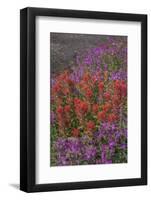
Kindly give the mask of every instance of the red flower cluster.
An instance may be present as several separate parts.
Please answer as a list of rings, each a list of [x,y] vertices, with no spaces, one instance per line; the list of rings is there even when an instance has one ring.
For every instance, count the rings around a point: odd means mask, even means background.
[[[111,163],[120,163],[127,162],[127,37],[115,37],[103,39],[104,41],[100,41],[100,46],[88,49],[81,54],[82,50],[76,53],[76,59],[70,61],[68,66],[63,66],[63,61],[59,69],[59,65],[56,71],[51,74],[51,114],[51,162],[53,166],[84,164]]]
[[[98,85],[99,91],[100,92],[104,91],[103,90],[104,85],[102,81],[101,82],[100,81]]]
[[[126,97],[127,93],[127,86],[124,80],[116,80],[114,85],[115,93],[121,96],[122,98],[122,96]]]
[[[71,106],[69,105],[65,105],[64,109],[65,113],[66,111],[67,113],[71,111]]]
[[[100,120],[103,121],[106,119],[106,112],[105,111],[102,111],[98,112],[97,118],[99,122]]]
[[[69,78],[70,73],[66,71],[62,74],[58,76],[54,85],[52,88],[53,104],[55,104],[56,109],[54,111],[56,115],[57,122],[59,126],[59,131],[64,133],[64,135],[71,135],[76,137],[81,135],[85,133],[91,133],[99,127],[100,122],[111,122],[111,123],[115,122],[119,119],[120,107],[126,96],[127,92],[127,86],[125,80],[119,80],[113,81],[108,79],[108,72],[104,71],[104,80],[100,80],[97,74],[92,76],[87,69],[83,76],[79,82],[75,82]],[[74,94],[72,91],[74,90],[79,92]],[[81,129],[76,128],[81,126]],[[65,125],[68,128],[64,128]]]
[[[63,113],[63,108],[64,107],[60,106],[56,109],[56,113],[59,115],[62,115]]]
[[[109,92],[105,92],[104,95],[104,97],[106,101],[110,100],[111,96]]]
[[[91,89],[87,89],[86,91],[86,95],[85,93],[86,97],[91,98],[93,95],[93,93]]]
[[[88,104],[84,101],[81,100],[77,98],[75,98],[74,101],[75,112],[78,114],[86,114],[88,111]]]
[[[78,137],[80,133],[78,129],[77,128],[73,128],[72,133],[72,134],[74,137]]]
[[[92,106],[92,110],[95,115],[99,110],[99,105],[97,104],[93,104]]]
[[[92,121],[88,121],[87,124],[87,128],[89,131],[93,131],[93,130],[95,127],[95,123]]]

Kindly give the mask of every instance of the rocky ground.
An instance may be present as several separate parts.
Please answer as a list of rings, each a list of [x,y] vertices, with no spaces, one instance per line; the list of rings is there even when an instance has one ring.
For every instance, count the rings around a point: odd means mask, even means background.
[[[51,66],[51,72],[57,72],[63,69],[68,68],[76,63],[76,55],[80,53],[80,54],[87,50],[88,49],[94,47],[96,47],[102,43],[102,41],[104,41],[106,37],[102,35],[97,35],[81,34],[61,33],[50,33],[50,38]]]

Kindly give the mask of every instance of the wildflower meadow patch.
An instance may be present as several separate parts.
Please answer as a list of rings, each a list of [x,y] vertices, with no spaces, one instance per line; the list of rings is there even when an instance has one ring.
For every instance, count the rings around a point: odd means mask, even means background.
[[[127,155],[128,151],[127,146],[127,36],[115,36],[93,35],[81,34],[59,33],[50,33],[51,71],[50,94],[51,103],[50,118],[50,166],[84,165],[93,164],[102,164],[123,163],[127,163]]]

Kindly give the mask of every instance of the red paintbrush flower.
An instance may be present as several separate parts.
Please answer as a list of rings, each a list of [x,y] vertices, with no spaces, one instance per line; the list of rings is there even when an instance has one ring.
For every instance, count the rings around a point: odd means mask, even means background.
[[[73,102],[73,100],[69,95],[66,100],[67,105],[68,104],[72,104]]]
[[[124,98],[127,94],[127,86],[124,80],[120,81],[121,80],[116,80],[114,84],[114,90],[115,94],[117,94],[121,96],[121,97],[124,96]]]
[[[117,90],[121,89],[120,88],[120,80],[116,80],[114,84],[114,88]]]
[[[74,98],[74,104],[76,105],[80,103],[82,101],[78,98]]]
[[[77,98],[74,99],[74,104],[76,112],[79,113],[83,113],[83,114],[87,112],[88,110],[88,104],[85,102]]]
[[[71,79],[67,78],[66,82],[67,82],[69,86],[73,86],[74,83]]]
[[[62,90],[62,91],[64,95],[68,95],[70,93],[70,89],[68,87],[64,87]]]
[[[65,113],[66,112],[70,112],[71,110],[71,109],[70,105],[66,105],[64,108]]]
[[[109,92],[105,92],[104,94],[105,100],[108,100],[106,101],[110,100],[111,96]]]
[[[62,106],[58,106],[58,108],[56,110],[57,114],[63,114],[63,107]]]
[[[88,89],[86,91],[86,95],[85,93],[86,97],[90,98],[94,95],[93,94],[92,90]]]
[[[112,98],[112,103],[115,105],[119,105],[120,103],[120,99],[118,95],[113,95]]]
[[[127,94],[127,86],[123,81],[121,84],[121,94],[124,96],[128,95]]]
[[[105,120],[106,118],[106,113],[103,111],[99,112],[98,112],[97,116],[98,120]]]
[[[72,131],[72,135],[75,137],[78,137],[79,135],[79,130],[76,128],[75,127]]]
[[[79,106],[79,109],[84,113],[86,113],[88,110],[88,104],[85,102],[81,102]]]
[[[112,113],[108,115],[108,121],[111,122],[115,122],[113,121],[117,120],[117,116],[113,113]]]
[[[92,121],[88,121],[87,124],[87,129],[89,130],[93,130],[95,127],[95,123]]]
[[[60,91],[61,89],[61,87],[59,83],[57,83],[53,86],[52,91],[56,93]]]
[[[108,112],[112,107],[110,103],[105,103],[102,107],[102,108],[104,112]]]
[[[103,82],[99,82],[98,86],[99,90],[99,92],[102,92],[103,90],[104,85]]]
[[[93,113],[97,113],[99,109],[99,105],[97,104],[93,104],[92,109]]]

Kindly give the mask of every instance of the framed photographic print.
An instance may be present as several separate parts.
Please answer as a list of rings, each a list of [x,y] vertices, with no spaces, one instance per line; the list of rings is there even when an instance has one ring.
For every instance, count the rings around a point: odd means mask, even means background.
[[[53,191],[58,190],[82,189],[141,185],[147,185],[147,16],[142,14],[132,14],[86,11],[39,8],[26,8],[21,10],[20,15],[20,119],[20,189],[27,192]]]

